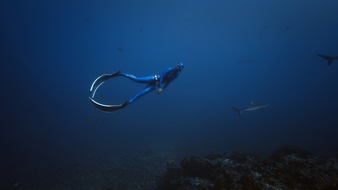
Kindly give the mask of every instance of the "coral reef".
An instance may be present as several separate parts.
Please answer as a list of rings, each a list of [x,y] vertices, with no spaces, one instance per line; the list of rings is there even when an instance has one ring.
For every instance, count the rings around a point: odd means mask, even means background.
[[[229,189],[252,190],[287,190],[291,189],[324,190],[338,189],[338,161],[334,158],[324,158],[313,155],[307,151],[295,146],[286,146],[276,150],[269,158],[261,158],[254,155],[235,152],[228,155],[209,155],[205,157],[198,157],[194,156],[184,159],[179,163],[174,162],[167,165],[167,169],[163,179],[159,185],[158,189],[195,190],[225,190]]]

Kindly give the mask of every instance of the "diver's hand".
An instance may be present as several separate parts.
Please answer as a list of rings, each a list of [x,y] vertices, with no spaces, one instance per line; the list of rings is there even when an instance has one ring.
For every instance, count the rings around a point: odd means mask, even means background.
[[[164,88],[158,88],[157,91],[158,94],[162,93],[163,89]]]

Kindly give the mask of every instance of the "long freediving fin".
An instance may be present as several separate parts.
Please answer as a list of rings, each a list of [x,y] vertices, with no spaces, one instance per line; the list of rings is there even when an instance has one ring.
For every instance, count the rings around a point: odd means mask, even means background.
[[[329,56],[320,54],[317,54],[318,56],[328,61],[328,65],[331,65],[333,61],[338,59],[338,57]]]
[[[93,105],[98,109],[102,111],[109,112],[115,112],[119,110],[120,110],[128,105],[128,102],[126,101],[120,105],[110,105],[102,104],[98,102],[97,102],[93,99],[90,97],[89,98],[90,100]]]
[[[96,91],[99,87],[101,85],[107,80],[114,77],[118,76],[120,73],[120,71],[116,71],[118,72],[115,72],[111,74],[105,74],[100,76],[95,80],[94,81],[91,86],[90,91],[93,92],[91,98],[94,98]]]

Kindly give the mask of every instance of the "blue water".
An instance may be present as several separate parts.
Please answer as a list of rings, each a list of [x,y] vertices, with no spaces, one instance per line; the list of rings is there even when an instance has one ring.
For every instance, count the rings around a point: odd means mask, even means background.
[[[85,162],[84,167],[94,163],[103,164],[113,159],[117,162],[138,152],[166,155],[165,159],[170,158],[179,159],[185,156],[233,151],[252,152],[265,155],[283,145],[296,145],[323,155],[336,155],[338,150],[338,60],[329,66],[317,53],[338,57],[338,0],[285,0],[281,1],[259,0],[255,1],[243,0],[180,0],[162,1],[150,0],[140,1],[134,0],[108,1],[104,0],[36,1],[3,0],[0,4],[2,27],[1,32],[1,118],[1,157],[4,170],[1,176],[13,176],[9,179],[11,186],[24,187],[26,177],[41,170],[48,171],[49,166],[57,167],[71,163],[78,164]],[[139,76],[157,74],[181,61],[186,66],[178,78],[160,95],[153,91],[119,112],[107,113],[95,109],[89,102],[89,87],[98,76],[119,70]],[[145,87],[123,78],[117,78],[106,82],[97,92],[96,101],[109,104],[120,104]],[[240,116],[232,110],[232,106],[243,108],[249,106],[251,101],[268,105],[267,109],[244,113]],[[56,176],[50,172],[50,179]]]

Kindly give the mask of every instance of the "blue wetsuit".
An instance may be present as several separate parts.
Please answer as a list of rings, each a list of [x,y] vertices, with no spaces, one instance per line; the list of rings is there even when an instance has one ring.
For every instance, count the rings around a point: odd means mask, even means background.
[[[143,90],[136,94],[133,98],[129,99],[127,104],[129,104],[133,102],[142,96],[154,90],[154,89],[158,89],[158,93],[161,93],[163,89],[165,89],[171,82],[177,78],[180,72],[183,68],[184,67],[182,63],[178,63],[175,67],[170,67],[164,70],[161,75],[154,75],[142,77],[137,77],[131,74],[122,73],[119,73],[119,76],[123,76],[134,81],[135,82],[148,84]]]
[[[111,74],[105,74],[98,77],[93,83],[90,89],[92,95],[89,99],[95,107],[103,111],[114,112],[121,109],[125,107],[139,98],[155,89],[160,93],[174,80],[179,76],[179,74],[184,67],[184,66],[181,62],[174,67],[170,67],[163,71],[161,75],[154,75],[142,77],[137,77],[131,74],[124,73],[119,71]],[[108,105],[97,102],[93,99],[95,95],[96,90],[107,80],[118,76],[122,76],[139,83],[144,83],[148,85],[133,97],[120,105]]]

